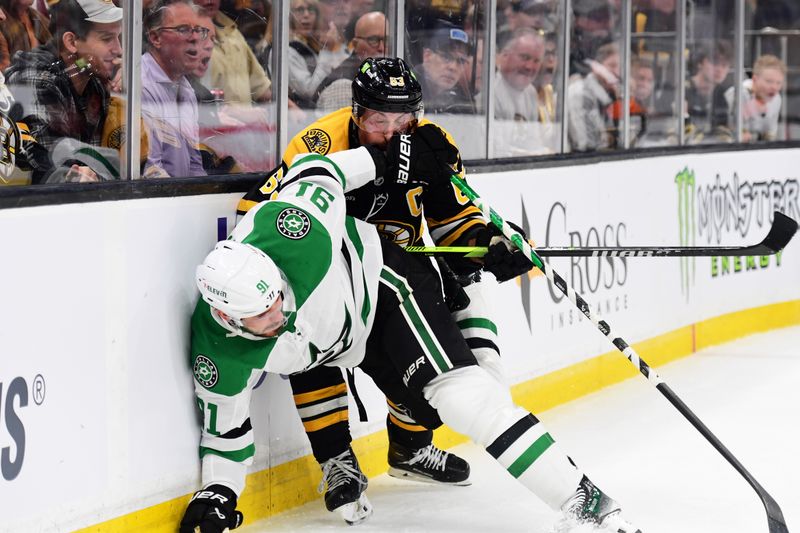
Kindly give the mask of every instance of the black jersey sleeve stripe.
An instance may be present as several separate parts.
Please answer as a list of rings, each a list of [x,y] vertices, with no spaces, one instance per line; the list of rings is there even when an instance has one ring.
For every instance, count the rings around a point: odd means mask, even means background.
[[[539,423],[538,419],[531,414],[528,414],[517,422],[502,434],[492,443],[486,449],[496,460],[527,431]]]
[[[499,354],[499,349],[497,345],[493,342],[489,340],[481,338],[465,338],[466,342],[470,349],[485,348],[491,349]]]
[[[224,434],[220,435],[219,438],[226,439],[236,439],[245,435],[252,430],[252,427],[250,418],[247,418],[243,424],[240,427],[232,429]]]
[[[329,177],[335,181],[336,183],[341,185],[341,180],[326,168],[319,166],[314,166],[300,171],[296,175],[292,176],[287,179],[285,178],[281,185],[281,190],[304,178],[324,176]]]

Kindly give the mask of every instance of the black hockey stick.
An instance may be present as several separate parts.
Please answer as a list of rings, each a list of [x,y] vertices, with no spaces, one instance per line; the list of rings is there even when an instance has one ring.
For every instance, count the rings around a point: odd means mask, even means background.
[[[524,239],[489,206],[483,202],[472,188],[457,176],[453,175],[451,180],[483,213],[508,238],[531,259],[534,265],[544,273],[550,282],[558,288],[614,345],[711,444],[747,481],[759,496],[766,510],[770,533],[789,533],[781,510],[776,502],[724,445],[649,366],[626,341],[612,333],[611,328],[607,322],[594,316],[588,303],[557,273],[552,269]]]
[[[776,210],[773,215],[773,221],[768,233],[762,241],[754,245],[736,246],[702,246],[680,247],[644,246],[622,247],[536,247],[535,251],[541,257],[691,257],[714,256],[761,256],[772,255],[782,250],[794,236],[798,226],[796,220]],[[408,246],[404,250],[431,256],[442,256],[455,255],[465,257],[481,257],[487,253],[487,247],[459,246],[449,247],[427,246]]]

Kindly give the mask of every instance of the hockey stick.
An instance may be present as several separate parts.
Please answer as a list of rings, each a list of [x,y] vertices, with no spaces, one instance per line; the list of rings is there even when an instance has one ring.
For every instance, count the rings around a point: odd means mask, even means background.
[[[501,232],[529,257],[535,266],[543,272],[551,283],[557,287],[614,345],[622,353],[711,444],[747,481],[759,496],[766,510],[770,533],[789,533],[781,510],[777,503],[711,431],[705,425],[649,366],[624,339],[613,334],[608,323],[594,316],[588,303],[557,273],[547,263],[543,262],[538,253],[489,206],[483,202],[474,190],[455,174],[450,179],[483,213]]]
[[[796,220],[776,210],[773,215],[773,221],[768,233],[762,241],[754,245],[734,246],[663,247],[659,246],[611,247],[536,247],[535,251],[541,257],[691,257],[714,256],[763,256],[776,254],[782,250],[794,236],[798,226]],[[458,246],[448,247],[426,246],[407,246],[404,251],[424,254],[430,256],[441,256],[456,255],[464,257],[481,257],[487,253],[487,247]]]

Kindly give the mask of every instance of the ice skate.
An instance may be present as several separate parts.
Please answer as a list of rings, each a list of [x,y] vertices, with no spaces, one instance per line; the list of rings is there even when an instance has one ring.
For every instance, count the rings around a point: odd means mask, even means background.
[[[367,478],[360,469],[358,462],[350,447],[344,452],[322,463],[323,476],[318,489],[319,493],[325,492],[324,496],[326,508],[331,512],[337,511],[348,524],[352,525],[365,520],[371,515],[373,509],[365,493],[368,483]]]
[[[410,449],[395,443],[390,443],[388,457],[389,468],[388,472],[390,476],[402,479],[410,479],[425,482],[464,486],[472,484],[469,478],[470,469],[466,461],[455,455],[444,451],[438,448],[433,444],[417,449]]]
[[[614,500],[606,495],[584,475],[575,493],[563,504],[561,509],[565,516],[561,524],[556,527],[556,531],[568,531],[572,529],[569,525],[578,525],[589,524],[593,525],[595,531],[606,533],[642,533],[640,529],[632,525],[622,517],[620,505]],[[581,526],[580,531],[585,530]]]

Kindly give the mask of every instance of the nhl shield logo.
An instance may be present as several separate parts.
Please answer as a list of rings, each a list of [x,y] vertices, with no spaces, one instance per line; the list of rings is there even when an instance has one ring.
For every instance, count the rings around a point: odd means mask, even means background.
[[[307,235],[310,230],[311,222],[307,214],[301,210],[293,208],[285,208],[278,216],[276,224],[279,232],[284,236],[290,239],[297,240],[302,238]]]
[[[198,355],[195,360],[193,367],[193,373],[198,382],[206,388],[211,388],[218,382],[218,371],[216,365],[207,357],[203,355]]]

